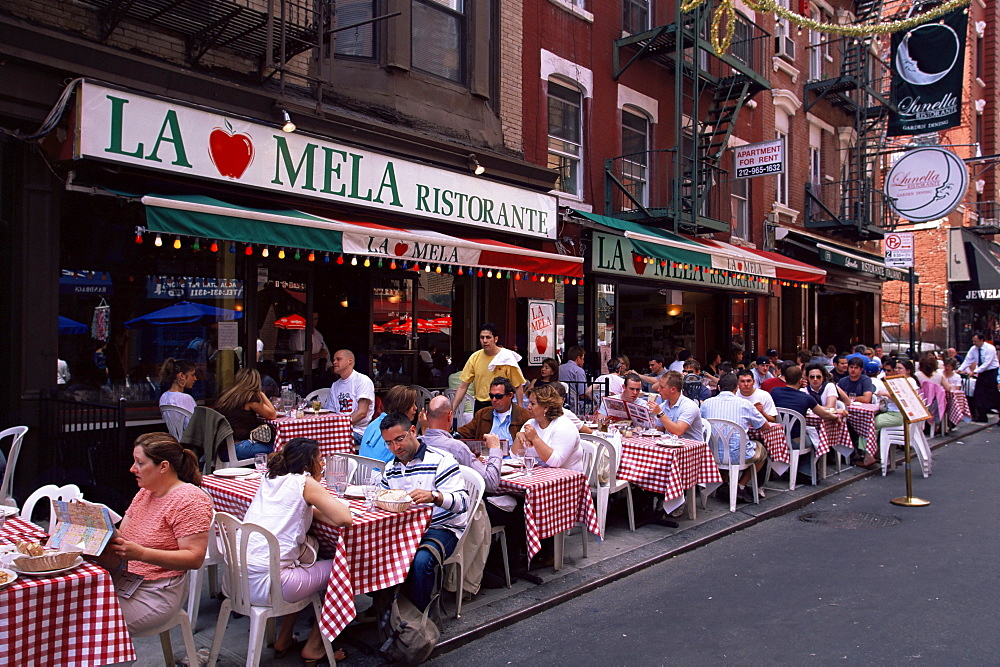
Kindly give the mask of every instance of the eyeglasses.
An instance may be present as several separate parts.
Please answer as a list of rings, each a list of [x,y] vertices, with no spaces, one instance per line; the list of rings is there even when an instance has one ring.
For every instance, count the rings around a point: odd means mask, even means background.
[[[809,379],[821,379],[824,377],[821,375],[808,375]]]
[[[510,394],[508,393],[503,393],[497,394],[489,393],[489,398],[493,400],[500,400]]]
[[[406,440],[410,433],[405,433],[393,439],[385,439],[387,446],[392,445],[400,445]]]

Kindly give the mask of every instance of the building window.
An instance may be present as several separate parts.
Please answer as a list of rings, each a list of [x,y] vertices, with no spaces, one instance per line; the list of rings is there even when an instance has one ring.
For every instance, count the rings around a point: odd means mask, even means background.
[[[374,35],[373,24],[371,23],[336,32],[333,37],[335,45],[334,54],[338,56],[373,58],[375,54]],[[374,0],[337,0],[335,7],[335,27],[340,28],[357,24],[374,17]]]
[[[449,80],[461,83],[465,78],[465,0],[412,0],[412,18],[411,64],[413,68],[433,74]]]
[[[790,23],[787,19],[776,18],[775,23],[775,55],[781,56],[789,60],[795,60],[795,45]],[[785,9],[789,9],[789,0],[777,0],[777,4]]]
[[[649,29],[649,0],[623,0],[623,31],[630,34],[636,34],[644,32]]]
[[[548,167],[559,173],[556,189],[565,193],[579,196],[582,191],[580,180],[580,167],[582,156],[582,96],[581,92],[549,80],[548,88]]]
[[[810,46],[809,63],[809,80],[820,80],[824,78],[824,66],[826,45],[823,40],[823,36],[820,32],[810,30],[809,35]]]
[[[733,235],[746,241],[750,241],[750,222],[749,197],[750,183],[751,179],[747,178],[738,178],[733,180],[731,191],[732,195]]]
[[[643,115],[629,112],[623,109],[622,114],[622,182],[628,192],[645,207],[648,203],[649,128],[649,120]],[[630,209],[634,208],[633,202],[627,202],[626,206]]]
[[[975,76],[981,80],[985,80],[985,55],[984,38],[981,36],[977,36],[976,41],[975,72]]]
[[[811,146],[810,149],[810,182],[815,190],[818,190],[822,181],[822,170],[821,151],[819,147]]]
[[[789,188],[788,173],[790,170],[788,160],[791,154],[791,148],[788,140],[788,136],[785,132],[779,131],[775,131],[776,139],[783,141],[784,145],[783,155],[786,161],[784,173],[778,174],[777,179],[776,202],[785,206],[789,206]]]

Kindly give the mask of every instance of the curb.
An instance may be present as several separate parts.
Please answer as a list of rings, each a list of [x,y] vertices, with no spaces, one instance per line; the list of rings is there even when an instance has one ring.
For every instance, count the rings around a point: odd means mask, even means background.
[[[493,619],[481,625],[451,637],[439,643],[430,658],[436,658],[500,629],[584,594],[619,580],[681,554],[694,550],[706,544],[769,519],[776,518],[799,509],[827,495],[858,481],[880,473],[880,469],[864,471],[822,487],[756,514],[746,515],[746,518],[718,529],[708,534],[616,571],[558,593],[544,600]],[[973,429],[953,436],[954,430],[931,445],[932,450],[945,446],[960,439],[980,432],[997,424],[975,424]],[[899,458],[897,465],[903,460]]]

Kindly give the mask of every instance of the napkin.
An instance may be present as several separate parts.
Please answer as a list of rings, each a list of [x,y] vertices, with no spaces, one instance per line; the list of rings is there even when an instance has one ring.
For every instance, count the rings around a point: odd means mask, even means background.
[[[500,351],[492,357],[491,362],[488,366],[488,368],[491,372],[495,370],[497,366],[517,366],[522,357],[518,354],[506,348],[500,348]]]
[[[501,510],[509,512],[515,510],[517,503],[515,498],[509,495],[502,495],[498,496],[488,496],[485,501],[489,502]]]

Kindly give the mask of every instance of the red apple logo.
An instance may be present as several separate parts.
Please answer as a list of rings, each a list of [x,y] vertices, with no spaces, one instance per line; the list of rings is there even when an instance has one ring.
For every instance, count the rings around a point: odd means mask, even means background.
[[[646,268],[646,263],[644,258],[638,254],[633,251],[632,254],[633,267],[637,275],[643,275]]]
[[[393,251],[395,255],[399,257],[404,256],[408,249],[408,244],[400,242],[397,242],[394,246]]]
[[[539,354],[544,354],[547,348],[548,342],[548,337],[545,335],[537,335],[535,340],[536,348]]]
[[[249,135],[241,133],[235,133],[228,120],[224,120],[225,128],[214,128],[209,136],[209,154],[217,170],[222,176],[234,179],[240,179],[252,162],[254,155],[254,149],[252,139]]]

